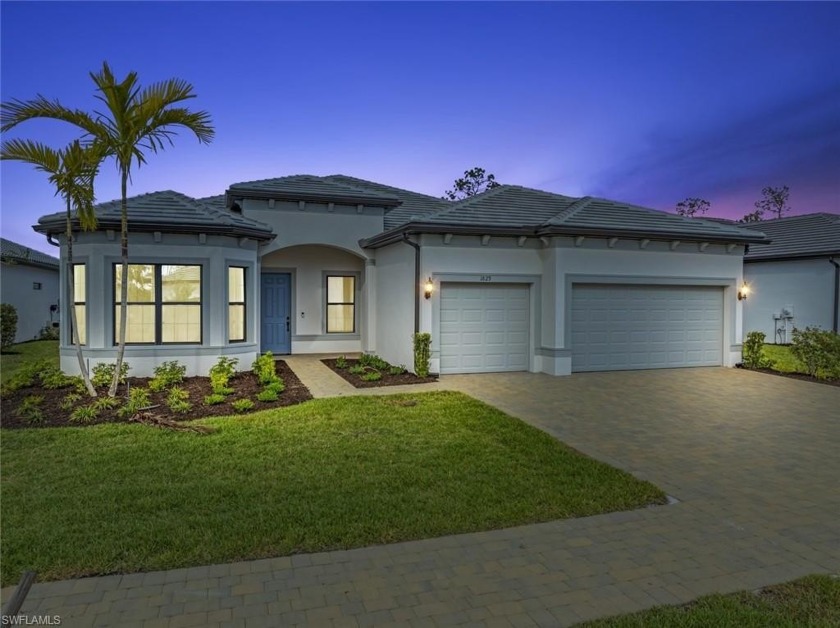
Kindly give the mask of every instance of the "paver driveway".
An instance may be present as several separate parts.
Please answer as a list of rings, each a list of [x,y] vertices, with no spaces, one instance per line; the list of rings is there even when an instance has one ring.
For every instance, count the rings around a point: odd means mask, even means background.
[[[65,625],[305,625],[326,626],[482,624],[508,626],[563,626],[588,618],[640,609],[655,604],[685,602],[704,593],[762,586],[814,572],[840,572],[840,388],[730,369],[686,369],[574,375],[565,379],[526,373],[445,377],[442,385],[469,393],[542,428],[584,452],[653,482],[680,500],[677,505],[378,547],[171,571],[36,585],[23,608],[27,613],[61,613]]]

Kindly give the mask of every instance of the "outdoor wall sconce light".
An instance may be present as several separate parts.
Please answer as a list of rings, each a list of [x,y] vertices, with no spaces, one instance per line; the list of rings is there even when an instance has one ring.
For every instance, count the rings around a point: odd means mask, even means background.
[[[750,288],[745,281],[742,286],[739,290],[737,296],[739,301],[747,299],[750,291]]]
[[[434,285],[433,281],[430,276],[426,281],[424,287],[424,295],[426,299],[430,299],[432,295],[434,289]]]

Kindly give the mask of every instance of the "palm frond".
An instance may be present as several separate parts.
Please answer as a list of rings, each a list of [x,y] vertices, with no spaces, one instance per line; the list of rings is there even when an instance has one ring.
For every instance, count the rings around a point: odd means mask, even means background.
[[[60,152],[40,142],[20,139],[4,140],[0,149],[0,159],[20,161],[33,165],[36,169],[51,175],[58,172],[61,163],[60,158]]]
[[[44,118],[64,121],[79,127],[88,135],[95,136],[99,131],[98,122],[87,113],[81,110],[64,107],[57,100],[52,101],[39,94],[35,99],[27,101],[19,100],[14,100],[0,104],[0,130],[6,132],[23,122],[31,119]]]

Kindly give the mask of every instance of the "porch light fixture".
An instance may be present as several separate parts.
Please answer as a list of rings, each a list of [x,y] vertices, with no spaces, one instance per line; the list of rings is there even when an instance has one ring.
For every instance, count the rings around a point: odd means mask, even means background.
[[[750,291],[750,288],[745,281],[742,286],[739,290],[737,296],[739,301],[747,299]]]
[[[432,295],[434,289],[434,285],[433,281],[430,276],[426,281],[424,287],[424,295],[426,299],[430,299]]]

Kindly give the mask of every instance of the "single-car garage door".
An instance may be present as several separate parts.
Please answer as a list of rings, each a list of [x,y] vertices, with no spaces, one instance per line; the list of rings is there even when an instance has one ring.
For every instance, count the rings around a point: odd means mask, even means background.
[[[571,324],[572,370],[576,372],[706,366],[722,365],[723,346],[723,292],[721,287],[575,284],[572,290],[572,317]]]
[[[529,289],[527,285],[504,284],[443,283],[441,291],[440,324],[440,373],[462,373],[516,371],[529,370],[530,340]]]

